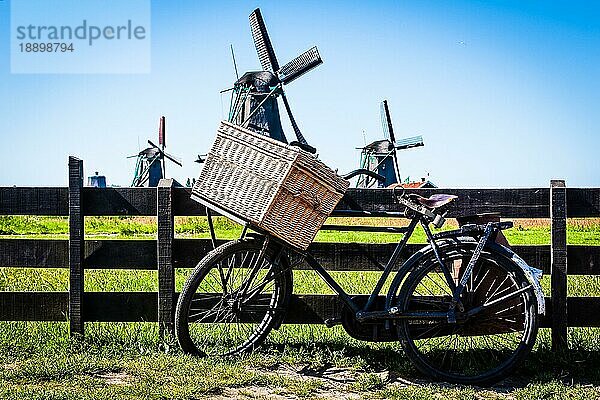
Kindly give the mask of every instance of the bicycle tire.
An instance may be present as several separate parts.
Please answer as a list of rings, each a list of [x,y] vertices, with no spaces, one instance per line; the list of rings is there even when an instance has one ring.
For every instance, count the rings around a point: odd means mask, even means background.
[[[186,281],[178,300],[175,318],[176,337],[184,353],[200,356],[233,356],[254,350],[265,340],[271,330],[278,327],[282,323],[292,292],[292,274],[285,257],[281,256],[278,263],[274,262],[275,250],[272,246],[268,247],[262,260],[262,264],[255,281],[250,281],[247,296],[242,296],[242,283],[251,277],[249,266],[255,261],[262,248],[262,240],[244,239],[226,243],[218,247],[206,255],[198,264]]]
[[[537,302],[534,291],[520,267],[488,246],[484,248],[460,300],[465,312],[483,304],[498,301],[484,311],[456,323],[451,323],[446,319],[435,320],[403,319],[398,321],[397,328],[405,353],[421,372],[437,379],[455,383],[485,386],[495,383],[510,374],[532,349],[538,331]],[[418,266],[407,276],[396,299],[401,312],[428,311],[446,311],[452,294],[432,253],[420,261]],[[442,256],[446,265],[451,266],[453,278],[458,282],[475,248],[475,243],[460,242],[443,248]],[[501,300],[511,293],[516,296]]]

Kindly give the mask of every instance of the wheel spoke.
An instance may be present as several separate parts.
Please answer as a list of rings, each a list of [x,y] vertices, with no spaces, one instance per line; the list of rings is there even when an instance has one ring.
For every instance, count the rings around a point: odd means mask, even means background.
[[[473,270],[461,295],[459,306],[456,310],[457,321],[437,320],[402,319],[398,321],[399,333],[406,340],[402,342],[407,354],[423,371],[452,382],[475,384],[499,379],[512,369],[516,361],[532,347],[535,333],[530,333],[533,325],[530,321],[535,316],[530,305],[533,289],[520,269],[515,265],[484,251]],[[438,267],[433,256],[407,277],[397,295],[403,312],[445,312],[449,310],[451,292],[440,284]],[[469,259],[473,247],[467,250],[459,249],[451,254],[444,254],[444,262],[451,266],[454,275],[460,277],[466,266],[465,259]],[[527,346],[521,345],[527,341]]]
[[[178,337],[185,351],[217,356],[232,355],[256,348],[261,343],[272,328],[274,322],[285,309],[284,299],[290,298],[284,294],[291,289],[288,270],[272,263],[272,251],[268,249],[258,258],[262,246],[250,241],[241,241],[225,244],[226,248],[209,259],[202,260],[200,265],[188,279],[180,296],[180,306],[186,309],[184,324],[177,322]],[[187,333],[189,341],[181,339]]]

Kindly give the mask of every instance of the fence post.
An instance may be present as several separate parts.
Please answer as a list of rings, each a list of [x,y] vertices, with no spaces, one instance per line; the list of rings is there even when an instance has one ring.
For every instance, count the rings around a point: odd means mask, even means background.
[[[83,161],[75,157],[70,156],[68,164],[69,174],[69,266],[70,270],[69,281],[69,321],[70,335],[79,334],[84,334],[84,324],[82,307],[84,288],[84,271],[83,267],[84,249],[84,219],[82,211],[83,164]]]
[[[157,223],[158,227],[157,244],[158,276],[158,312],[159,332],[161,340],[165,338],[165,333],[171,336],[174,332],[174,315],[175,281],[174,270],[172,260],[172,250],[174,235],[174,220],[172,200],[172,195],[173,179],[161,179],[157,188]]]
[[[552,347],[553,351],[564,351],[568,349],[567,334],[567,233],[566,229],[567,213],[566,185],[564,180],[551,180],[550,197],[551,233],[551,287],[552,319]]]

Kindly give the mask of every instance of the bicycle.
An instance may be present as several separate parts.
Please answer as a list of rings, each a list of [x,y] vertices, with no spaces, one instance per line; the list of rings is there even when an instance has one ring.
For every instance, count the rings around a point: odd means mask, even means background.
[[[304,260],[328,285],[345,305],[341,319],[324,321],[328,327],[339,324],[354,338],[370,341],[399,341],[408,357],[420,371],[436,379],[463,384],[489,385],[507,376],[532,349],[537,334],[539,317],[545,310],[544,298],[539,282],[541,271],[531,267],[511,250],[494,241],[499,232],[512,226],[512,222],[491,222],[484,225],[468,224],[455,230],[432,233],[430,225],[440,229],[445,223],[444,212],[456,196],[436,195],[426,198],[394,190],[394,198],[405,207],[404,216],[410,219],[408,226],[397,230],[403,234],[369,296],[350,296],[308,251],[302,251],[253,226],[257,234],[247,234],[245,228],[241,238],[217,247],[202,259],[187,280],[179,298],[176,311],[176,335],[183,350],[187,353],[203,356],[231,356],[254,350],[263,342],[272,329],[278,329],[284,321],[293,290],[292,259]],[[400,258],[418,224],[426,233],[428,244],[398,266]],[[384,301],[379,300],[382,289],[390,278],[391,284]]]

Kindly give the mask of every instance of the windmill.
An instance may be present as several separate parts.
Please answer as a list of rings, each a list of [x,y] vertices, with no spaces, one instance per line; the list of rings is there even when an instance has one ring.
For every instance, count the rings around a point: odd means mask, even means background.
[[[133,180],[131,184],[132,187],[154,187],[158,186],[159,181],[166,176],[166,159],[167,159],[182,167],[182,161],[178,158],[171,155],[165,152],[166,142],[166,122],[163,115],[159,121],[159,145],[154,144],[152,141],[148,140],[149,147],[139,152],[138,154],[126,158],[137,158]]]
[[[293,115],[283,87],[322,63],[319,53],[316,46],[303,53],[280,68],[260,10],[256,8],[249,16],[252,35],[262,70],[247,72],[240,77],[234,84],[229,113],[229,121],[238,125],[246,127],[280,141],[287,143],[287,139],[282,128],[277,98],[281,98],[297,140],[291,143],[313,153],[317,150],[308,144],[297,124]]]
[[[373,142],[361,148],[360,164],[360,168],[375,172],[386,178],[382,181],[378,181],[367,175],[360,176],[355,187],[364,188],[368,188],[372,187],[377,183],[377,187],[386,187],[399,182],[400,176],[397,157],[397,150],[404,150],[416,147],[424,146],[422,136],[410,137],[396,141],[387,100],[384,100],[381,104],[381,120],[384,139]]]

